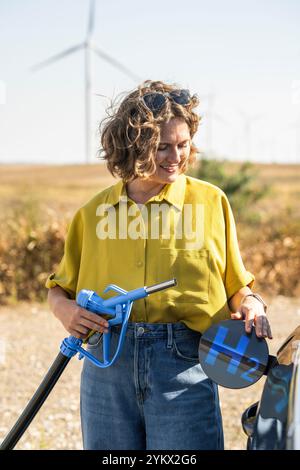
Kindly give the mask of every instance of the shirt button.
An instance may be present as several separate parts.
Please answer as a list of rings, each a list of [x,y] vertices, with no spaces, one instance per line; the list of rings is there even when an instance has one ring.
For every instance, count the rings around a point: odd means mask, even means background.
[[[143,266],[143,262],[142,261],[138,261],[137,263],[137,267],[142,267]]]
[[[144,328],[143,327],[139,327],[137,331],[137,335],[140,336],[142,336],[144,332]]]

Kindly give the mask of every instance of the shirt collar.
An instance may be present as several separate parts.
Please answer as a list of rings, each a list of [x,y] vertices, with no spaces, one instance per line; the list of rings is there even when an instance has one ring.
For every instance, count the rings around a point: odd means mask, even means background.
[[[185,193],[186,185],[186,176],[183,174],[178,176],[178,177],[174,183],[170,183],[165,185],[158,195],[151,198],[150,201],[160,201],[165,200],[180,210],[182,210],[184,202]],[[107,203],[112,205],[116,205],[120,200],[127,198],[126,187],[125,183],[121,180],[110,188],[111,190],[108,195]]]

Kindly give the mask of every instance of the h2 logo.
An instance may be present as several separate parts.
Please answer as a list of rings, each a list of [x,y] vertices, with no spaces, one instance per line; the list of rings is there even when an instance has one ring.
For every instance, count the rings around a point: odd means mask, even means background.
[[[227,320],[214,325],[205,332],[200,341],[199,348],[199,361],[206,375],[219,384],[231,388],[243,388],[253,384],[261,377],[266,369],[269,357],[267,344],[265,340],[257,338],[254,330],[249,334],[245,332],[243,321]]]

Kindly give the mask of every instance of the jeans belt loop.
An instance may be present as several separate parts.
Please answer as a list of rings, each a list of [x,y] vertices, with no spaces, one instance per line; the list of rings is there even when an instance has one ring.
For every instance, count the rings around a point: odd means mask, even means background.
[[[168,337],[167,344],[167,349],[171,349],[173,345],[173,325],[170,323],[168,323],[167,326]]]

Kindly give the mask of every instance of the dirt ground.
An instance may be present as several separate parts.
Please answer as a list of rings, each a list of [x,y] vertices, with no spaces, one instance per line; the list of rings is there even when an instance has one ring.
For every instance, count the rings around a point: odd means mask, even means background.
[[[22,303],[14,307],[0,307],[0,442],[4,438],[34,393],[57,354],[62,339],[67,335],[63,328],[49,311],[48,306],[44,304],[34,304]],[[15,449],[82,449],[79,413],[79,379],[82,363],[73,357],[47,400],[18,444]],[[258,400],[265,380],[264,376],[259,382],[248,388],[240,390],[232,390],[220,388],[220,394],[224,428],[226,449],[246,449],[246,439],[241,427],[240,416],[246,407]],[[269,342],[270,354],[274,354],[287,336],[300,322],[300,300],[279,296],[269,300],[269,313],[274,339]]]

